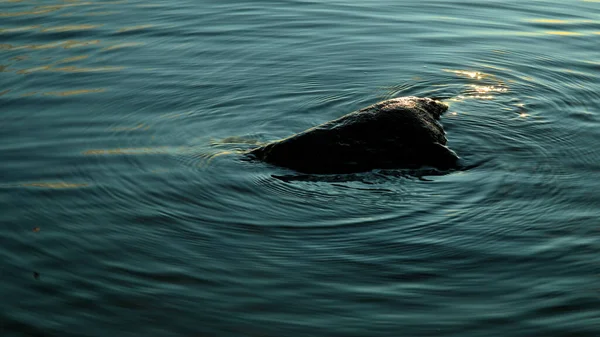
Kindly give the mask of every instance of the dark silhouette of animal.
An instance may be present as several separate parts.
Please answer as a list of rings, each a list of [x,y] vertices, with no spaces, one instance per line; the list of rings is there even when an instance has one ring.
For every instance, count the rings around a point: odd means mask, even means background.
[[[373,169],[416,168],[427,166],[442,170],[449,170],[457,167],[459,157],[446,146],[447,141],[444,130],[438,121],[440,117],[448,108],[446,104],[430,98],[421,98],[412,96],[386,100],[309,129],[284,139],[272,142],[249,151],[248,155],[252,158],[283,167],[289,168],[302,173],[317,174],[352,173],[368,171]]]

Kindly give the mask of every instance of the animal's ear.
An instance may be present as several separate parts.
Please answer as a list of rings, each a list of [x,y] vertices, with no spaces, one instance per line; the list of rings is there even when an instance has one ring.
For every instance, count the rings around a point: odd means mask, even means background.
[[[438,100],[433,99],[429,98],[424,98],[424,106],[425,110],[431,114],[435,119],[439,119],[442,114],[448,110],[448,105]]]

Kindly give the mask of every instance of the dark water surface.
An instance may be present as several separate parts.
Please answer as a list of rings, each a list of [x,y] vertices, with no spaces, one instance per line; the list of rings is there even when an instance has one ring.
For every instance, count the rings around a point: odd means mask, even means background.
[[[193,0],[156,1],[0,0],[0,336],[600,336],[600,4],[599,0],[487,1],[463,0],[390,1],[229,1]],[[376,171],[355,175],[285,182],[272,175],[294,175],[292,171],[242,160],[238,152],[261,142],[277,139],[384,99],[408,95],[440,97],[451,106],[443,121],[451,147],[468,162],[487,161],[472,170],[419,179],[399,171]]]

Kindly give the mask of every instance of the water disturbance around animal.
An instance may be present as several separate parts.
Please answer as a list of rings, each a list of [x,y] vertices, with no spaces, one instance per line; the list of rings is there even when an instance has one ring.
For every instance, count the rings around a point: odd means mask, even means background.
[[[453,0],[397,1],[166,1],[0,0],[0,281],[0,336],[21,336],[585,336],[600,336],[600,221],[598,217],[600,178],[600,3],[594,0],[490,1]],[[264,163],[241,160],[243,151],[293,134],[385,99],[409,95],[438,98],[450,106],[441,119],[451,149],[468,163],[483,163],[469,170],[421,176],[397,170],[377,170],[317,179]]]

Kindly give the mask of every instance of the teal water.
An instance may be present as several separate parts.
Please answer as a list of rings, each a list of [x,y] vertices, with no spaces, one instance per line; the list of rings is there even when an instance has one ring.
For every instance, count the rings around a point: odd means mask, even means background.
[[[391,1],[191,1],[114,1],[0,0],[0,336],[600,336],[600,1],[487,1],[459,0]],[[466,162],[485,162],[472,170],[420,179],[397,171],[375,171],[348,176],[285,182],[272,175],[294,175],[292,171],[241,159],[240,151],[259,143],[284,137],[384,99],[409,95],[439,97],[451,106],[442,120],[451,146]]]

